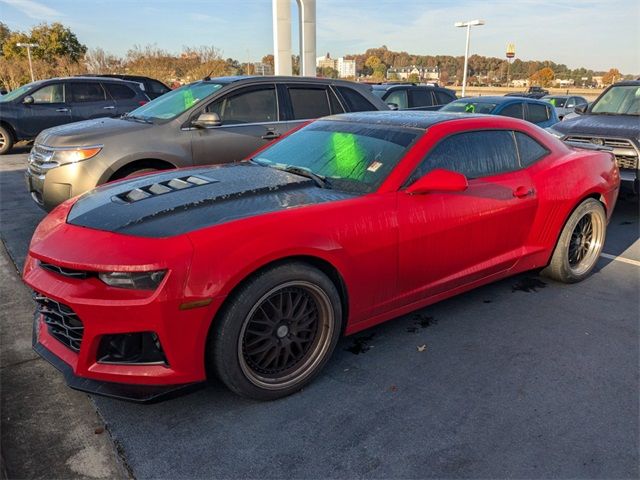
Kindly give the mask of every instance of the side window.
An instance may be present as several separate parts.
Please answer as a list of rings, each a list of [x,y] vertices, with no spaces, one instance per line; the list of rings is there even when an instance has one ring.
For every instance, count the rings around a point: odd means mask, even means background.
[[[293,114],[293,119],[299,120],[304,119],[313,119],[329,115],[331,113],[326,90],[323,88],[292,87],[288,88]]]
[[[108,83],[104,83],[103,85],[106,89],[108,93],[113,99],[118,100],[131,99],[136,96],[136,92],[132,89],[125,85],[120,84]]]
[[[576,105],[576,98],[574,97],[570,97],[569,99],[568,97],[565,107],[568,108],[574,108]]]
[[[539,123],[547,121],[550,117],[549,107],[545,105],[530,103],[528,103],[527,106],[528,111],[525,119],[533,123]]]
[[[150,89],[151,92],[157,94],[161,95],[169,91],[169,89],[161,83],[153,80],[148,82]]]
[[[389,94],[384,100],[385,103],[393,103],[397,105],[399,109],[405,109],[409,107],[407,91],[406,89],[398,89],[396,90],[392,90]]]
[[[411,98],[412,96],[411,106],[412,108],[421,107],[433,106],[433,102],[430,90],[423,88],[412,88],[411,91]]]
[[[504,116],[512,117],[514,118],[523,119],[523,103],[515,103],[505,106],[499,114],[499,115]]]
[[[337,114],[344,113],[345,111],[335,94],[330,88],[328,92],[331,109],[331,113],[333,114]]]
[[[436,99],[438,105],[442,105],[447,104],[451,102],[456,99],[452,95],[444,91],[439,90],[435,90],[434,92]]]
[[[345,102],[348,111],[352,112],[365,111],[373,111],[378,109],[372,104],[358,92],[352,88],[339,86],[337,89],[343,98]]]
[[[410,178],[410,183],[416,180],[432,170],[440,168],[455,171],[463,174],[470,179],[512,171],[519,169],[518,157],[512,132],[505,130],[495,130],[493,131],[477,131],[455,134],[446,138],[436,145],[427,155]]]
[[[34,104],[62,103],[64,102],[63,83],[57,83],[48,85],[39,89],[30,95],[34,98]]]
[[[528,135],[520,132],[515,132],[515,136],[521,165],[524,167],[528,167],[549,153],[549,151],[539,143]]]
[[[218,113],[222,121],[222,125],[253,123],[272,122],[277,121],[277,108],[276,91],[274,86],[269,86],[265,88],[253,88],[249,90],[244,90],[237,93],[233,93],[211,104],[207,109],[208,111]]]
[[[86,102],[105,101],[105,93],[100,83],[86,82],[88,83],[71,83],[67,84],[67,88],[71,92],[67,96],[67,100],[75,103]]]
[[[588,103],[584,98],[580,97],[576,97],[576,105],[579,106],[584,106],[588,105]]]

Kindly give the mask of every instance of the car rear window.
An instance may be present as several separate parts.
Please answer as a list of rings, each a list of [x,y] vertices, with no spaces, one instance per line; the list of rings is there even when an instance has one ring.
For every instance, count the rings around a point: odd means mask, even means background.
[[[313,88],[291,87],[288,89],[290,97],[293,113],[293,118],[297,120],[302,119],[314,119],[325,116],[330,115],[331,112],[325,88]]]
[[[336,87],[343,98],[346,104],[348,111],[352,112],[365,111],[371,111],[378,109],[366,99],[359,93],[353,89],[348,87]]]
[[[136,97],[136,92],[132,89],[125,85],[112,83],[104,83],[103,85],[111,97],[116,100],[131,99]]]

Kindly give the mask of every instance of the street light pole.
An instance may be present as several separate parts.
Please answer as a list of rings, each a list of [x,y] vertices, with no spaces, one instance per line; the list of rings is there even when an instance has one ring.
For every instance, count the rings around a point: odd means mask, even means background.
[[[40,45],[33,43],[17,43],[16,45],[19,47],[23,47],[27,48],[28,60],[30,71],[31,81],[34,82],[35,80],[33,71],[31,55],[30,50],[31,52],[31,48],[36,48]]]
[[[462,22],[457,22],[453,25],[456,27],[466,27],[467,30],[466,35],[466,42],[464,64],[463,74],[462,97],[465,97],[467,79],[468,65],[469,50],[470,42],[470,28],[473,26],[479,26],[485,24],[484,20],[474,20],[470,21]]]

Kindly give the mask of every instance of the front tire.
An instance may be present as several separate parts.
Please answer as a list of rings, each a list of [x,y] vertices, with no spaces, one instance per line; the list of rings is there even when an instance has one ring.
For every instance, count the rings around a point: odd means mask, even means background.
[[[210,334],[207,357],[208,366],[229,389],[241,396],[258,400],[271,400],[289,395],[301,389],[312,380],[330,358],[342,330],[342,311],[340,297],[334,284],[324,273],[306,264],[297,262],[280,265],[261,272],[250,279],[233,296],[215,321]]]
[[[569,283],[575,283],[581,281],[588,276],[596,265],[604,244],[606,235],[606,215],[602,204],[597,200],[590,198],[581,203],[574,211],[565,224],[549,264],[542,272],[542,274],[560,282]]]
[[[0,126],[0,155],[8,154],[13,146],[14,142],[13,136],[9,130],[5,126]]]

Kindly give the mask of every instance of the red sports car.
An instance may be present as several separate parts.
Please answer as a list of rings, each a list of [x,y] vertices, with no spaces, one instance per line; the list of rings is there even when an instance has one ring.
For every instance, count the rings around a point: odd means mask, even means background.
[[[63,371],[71,388],[143,402],[216,376],[237,394],[258,399],[275,399],[299,390],[317,374],[330,357],[340,335],[348,335],[438,301],[519,272],[540,268],[553,279],[569,283],[583,280],[592,270],[604,244],[606,227],[618,196],[619,174],[612,153],[569,147],[530,123],[504,117],[392,111],[340,115],[317,120],[238,164],[168,171],[109,184],[63,204],[46,217],[34,233],[24,271],[24,281],[33,289],[37,307],[34,329],[34,349]]]

